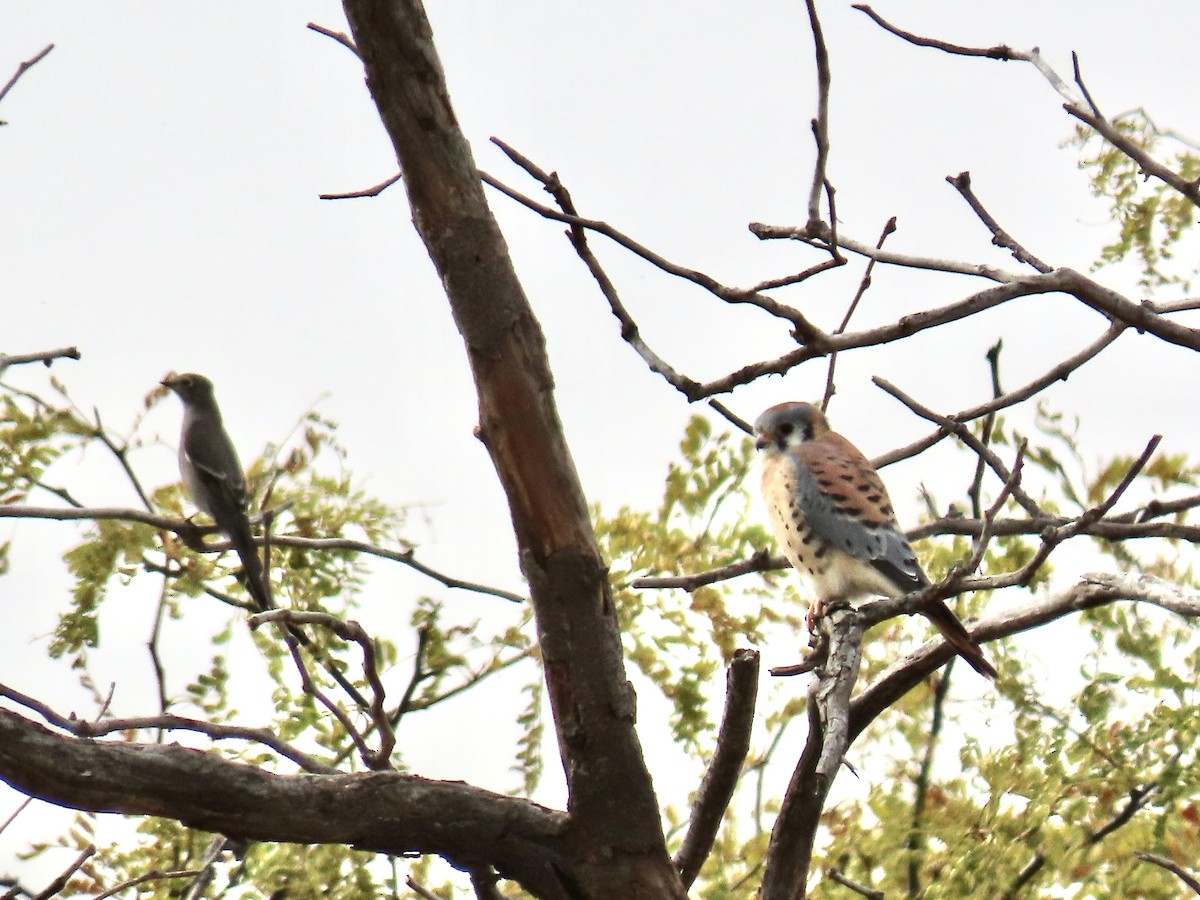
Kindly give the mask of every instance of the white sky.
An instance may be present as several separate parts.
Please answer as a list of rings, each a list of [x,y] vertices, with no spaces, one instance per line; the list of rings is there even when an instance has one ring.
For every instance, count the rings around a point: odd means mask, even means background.
[[[423,561],[463,577],[521,590],[504,500],[483,447],[471,436],[476,406],[461,344],[398,185],[376,200],[320,202],[318,193],[366,188],[395,173],[395,163],[353,55],[304,23],[346,29],[337,4],[20,3],[0,0],[0,80],[49,42],[57,46],[0,104],[0,163],[2,352],[19,353],[77,344],[84,358],[54,366],[83,409],[98,408],[111,428],[122,432],[167,370],[199,370],[211,377],[244,459],[283,437],[311,403],[338,422],[352,469],[386,502],[432,505],[414,534]],[[808,123],[816,108],[811,42],[803,3],[617,2],[590,4],[433,2],[433,26],[458,114],[482,168],[529,194],[542,196],[486,139],[495,134],[563,178],[583,215],[605,219],[673,260],[741,287],[807,267],[821,257],[799,245],[757,242],[746,223],[802,224],[814,153]],[[843,233],[873,242],[889,215],[900,217],[890,249],[1016,267],[943,178],[970,169],[977,193],[1003,226],[1048,263],[1085,269],[1112,232],[1063,141],[1073,129],[1058,97],[1030,65],[958,58],[901,43],[844,3],[820,6],[833,68],[831,175]],[[548,338],[562,415],[588,497],[608,507],[654,504],[690,409],[619,340],[614,319],[557,226],[491,192],[491,201]],[[970,45],[1036,46],[1069,79],[1071,49],[1079,52],[1090,92],[1108,114],[1144,105],[1160,124],[1194,134],[1196,3],[1119,3],[930,3],[879,2],[878,11],[904,28]],[[873,456],[927,432],[869,380],[876,373],[948,413],[988,397],[984,351],[1002,334],[1004,382],[1014,387],[1093,339],[1104,323],[1061,299],[1037,296],[894,351],[849,354],[840,361],[834,423]],[[702,381],[795,346],[779,322],[673,281],[598,237],[595,246],[651,345],[680,370]],[[1056,405],[1084,416],[1087,456],[1139,451],[1151,433],[1165,432],[1164,450],[1185,451],[1200,435],[1161,384],[1191,385],[1184,354],[1127,334],[1107,359],[1049,393]],[[45,697],[78,697],[72,675],[41,663],[45,633],[66,601],[55,558],[77,533],[66,524],[5,523],[0,539],[13,538],[13,570],[0,587],[0,680]],[[879,269],[856,322],[861,326],[950,301],[986,283]],[[152,711],[137,702],[151,602],[136,594],[123,601],[97,666],[127,691],[121,713]],[[426,580],[389,572],[363,617],[379,629],[406,627],[410,595],[430,592],[479,615],[496,602],[450,594]],[[854,267],[778,295],[828,329],[838,324],[862,270]],[[825,373],[819,362],[721,398],[747,418],[773,402],[818,395]],[[55,472],[84,503],[136,505],[115,466],[93,449],[85,465]],[[174,479],[175,403],[154,411],[145,432],[165,441],[138,452],[133,462],[151,486]],[[947,482],[919,461],[888,470],[893,496],[915,517],[918,482],[953,491],[970,461],[947,454]],[[423,775],[473,778],[443,741],[431,741]],[[487,786],[512,787],[507,758],[477,776]],[[34,369],[10,372],[9,381],[38,389],[45,375]],[[434,713],[420,722],[426,737],[451,721]],[[1119,290],[1132,289],[1128,272],[1100,275]],[[489,713],[501,728],[508,710]]]

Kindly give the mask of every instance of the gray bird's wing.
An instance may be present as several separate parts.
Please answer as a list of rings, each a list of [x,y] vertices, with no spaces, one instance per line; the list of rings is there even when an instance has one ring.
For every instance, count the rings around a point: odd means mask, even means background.
[[[233,444],[218,420],[215,424],[193,421],[184,430],[181,442],[181,452],[186,464],[181,467],[195,502],[213,518],[219,528],[227,534],[242,561],[246,576],[247,587],[260,609],[268,609],[273,605],[262,562],[253,538],[253,534],[246,510],[248,500],[244,475]]]
[[[222,427],[208,428],[197,422],[185,430],[182,439],[182,449],[187,461],[193,467],[196,480],[210,507],[209,511],[222,525],[220,512],[228,514],[231,510],[243,511],[247,503],[245,479],[236,452]]]

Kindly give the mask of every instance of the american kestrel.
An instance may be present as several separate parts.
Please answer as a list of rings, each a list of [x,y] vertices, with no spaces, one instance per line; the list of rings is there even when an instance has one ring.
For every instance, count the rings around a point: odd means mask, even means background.
[[[865,456],[847,439],[831,430],[822,411],[808,402],[787,402],[768,408],[755,422],[756,447],[762,452],[762,488],[775,536],[785,556],[798,571],[809,576],[817,596],[815,612],[825,603],[874,595],[897,597],[930,585],[904,533],[898,527],[890,500],[880,477]],[[994,678],[997,671],[988,663],[979,646],[944,602],[935,599],[921,609],[956,652],[979,673]]]

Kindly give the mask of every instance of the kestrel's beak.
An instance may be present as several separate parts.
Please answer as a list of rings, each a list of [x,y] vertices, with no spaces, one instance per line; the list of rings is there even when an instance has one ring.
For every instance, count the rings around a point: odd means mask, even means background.
[[[771,444],[772,442],[768,435],[761,432],[757,434],[755,444],[756,449],[761,451]]]

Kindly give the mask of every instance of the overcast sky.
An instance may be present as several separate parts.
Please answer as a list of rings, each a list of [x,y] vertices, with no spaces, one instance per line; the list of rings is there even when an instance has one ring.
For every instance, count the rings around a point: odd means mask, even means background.
[[[353,54],[304,24],[347,29],[338,5],[329,2],[170,4],[154,2],[0,3],[0,81],[49,42],[56,47],[0,104],[1,302],[6,313],[0,352],[19,353],[77,344],[83,359],[54,366],[83,409],[99,408],[108,427],[124,432],[166,371],[197,370],[210,376],[244,460],[284,437],[310,405],[338,422],[351,469],[383,501],[428,507],[413,531],[421,559],[460,576],[522,591],[503,497],[483,447],[472,437],[477,408],[462,348],[399,185],[373,200],[319,201],[319,193],[362,189],[395,174],[395,162]],[[758,242],[746,223],[802,224],[814,153],[809,127],[816,95],[811,41],[803,3],[629,2],[586,4],[454,1],[431,4],[434,31],[458,115],[483,169],[535,197],[542,194],[487,141],[494,134],[562,177],[583,215],[604,219],[671,259],[739,287],[801,270],[821,258],[803,245]],[[1074,128],[1054,91],[1032,66],[950,56],[903,43],[842,2],[820,5],[833,69],[830,171],[843,233],[872,243],[890,215],[900,219],[891,249],[1017,268],[943,178],[970,169],[978,194],[1004,227],[1049,264],[1086,269],[1113,232],[1064,141]],[[562,414],[588,497],[606,506],[653,504],[691,408],[620,341],[615,321],[557,225],[488,193],[548,339]],[[876,8],[903,28],[965,44],[1037,47],[1065,78],[1075,49],[1092,95],[1109,115],[1143,105],[1161,125],[1197,134],[1195,61],[1200,5],[1186,2],[881,3]],[[947,413],[988,398],[984,351],[1002,335],[1006,383],[1015,386],[1093,340],[1105,323],[1064,300],[1037,296],[897,351],[850,353],[841,360],[833,421],[873,456],[927,431],[869,380],[879,374]],[[651,346],[693,379],[708,380],[795,346],[783,325],[760,311],[725,305],[597,238],[592,240]],[[1194,359],[1128,334],[1106,359],[1049,393],[1057,407],[1084,415],[1087,455],[1139,451],[1153,432],[1165,433],[1164,450],[1184,451],[1200,436],[1160,383],[1193,384]],[[0,539],[13,538],[13,571],[0,586],[0,680],[45,696],[75,697],[72,675],[39,663],[46,633],[66,600],[54,560],[78,533],[71,524],[5,523]],[[987,283],[880,268],[856,321],[862,327],[953,300]],[[136,505],[116,467],[93,448],[84,464],[60,467],[55,478],[88,505]],[[722,398],[747,419],[775,401],[819,397],[826,369],[818,362]],[[825,328],[836,327],[862,273],[857,266],[779,294]],[[152,604],[145,597],[122,606],[130,629],[108,637],[116,660],[97,660],[102,678],[148,677],[143,649]],[[429,592],[481,615],[487,603],[391,572],[386,602],[369,598],[364,618],[379,628],[407,623],[410,595]],[[143,434],[163,437],[132,460],[151,486],[173,480],[178,408],[172,399],[152,412]],[[886,472],[898,507],[915,517],[918,484],[940,478],[918,460]],[[436,749],[422,774],[463,778],[460,759]],[[40,389],[43,370],[11,371],[9,382]],[[1138,299],[1130,271],[1100,275]],[[512,787],[505,759],[482,782]],[[131,686],[121,713],[145,712]]]

